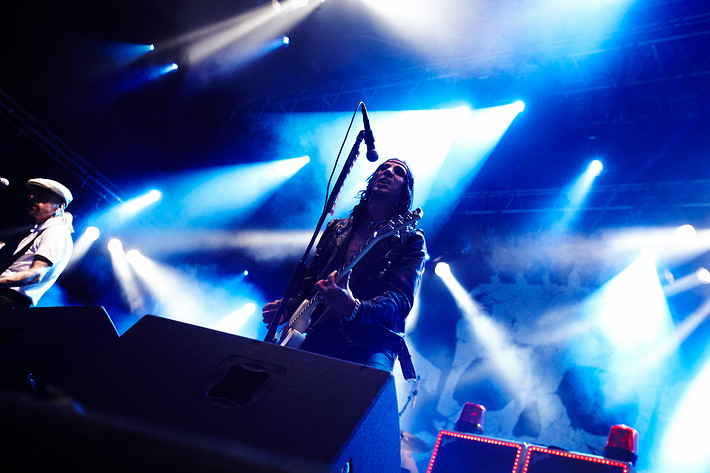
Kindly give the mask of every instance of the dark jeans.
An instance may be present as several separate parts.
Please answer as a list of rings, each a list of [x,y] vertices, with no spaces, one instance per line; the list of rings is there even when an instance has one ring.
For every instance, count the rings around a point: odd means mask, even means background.
[[[309,339],[308,335],[301,349],[311,352],[356,363],[391,372],[393,369],[396,358],[396,352],[387,346],[375,346],[351,345],[344,343],[342,339],[337,338],[326,341],[322,339],[316,340],[314,336]]]
[[[32,299],[14,290],[7,288],[0,288],[0,308],[5,309],[27,308],[30,307],[32,303]]]

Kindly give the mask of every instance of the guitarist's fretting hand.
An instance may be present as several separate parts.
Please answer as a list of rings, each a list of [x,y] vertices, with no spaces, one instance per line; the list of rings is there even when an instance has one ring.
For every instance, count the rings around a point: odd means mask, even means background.
[[[314,287],[317,291],[317,301],[330,307],[336,313],[330,313],[329,316],[339,318],[350,314],[354,311],[356,304],[356,300],[349,287],[349,282],[352,271],[351,269],[341,279],[339,285],[335,278],[337,271],[333,271],[328,277],[315,283]]]
[[[267,303],[263,306],[262,311],[262,317],[265,324],[269,325],[276,315],[281,302],[281,299]],[[285,322],[289,319],[288,315],[284,312],[279,323],[280,324]]]

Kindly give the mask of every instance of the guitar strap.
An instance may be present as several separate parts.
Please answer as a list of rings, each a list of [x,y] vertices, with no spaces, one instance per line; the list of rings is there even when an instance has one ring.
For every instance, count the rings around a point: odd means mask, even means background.
[[[4,273],[7,269],[23,255],[24,255],[34,242],[46,228],[39,231],[24,247],[17,251],[0,266],[0,274]]]
[[[414,379],[417,377],[410,353],[407,346],[406,341],[403,339],[399,350],[398,357],[403,376],[407,380]]]

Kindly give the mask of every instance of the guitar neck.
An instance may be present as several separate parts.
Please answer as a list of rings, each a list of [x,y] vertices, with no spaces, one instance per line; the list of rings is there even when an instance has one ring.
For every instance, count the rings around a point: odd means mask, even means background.
[[[349,271],[357,264],[367,251],[369,251],[375,243],[383,237],[377,238],[377,233],[375,232],[364,244],[360,246],[347,262],[340,268],[338,270],[336,274],[336,280],[339,280],[340,277],[345,274]]]

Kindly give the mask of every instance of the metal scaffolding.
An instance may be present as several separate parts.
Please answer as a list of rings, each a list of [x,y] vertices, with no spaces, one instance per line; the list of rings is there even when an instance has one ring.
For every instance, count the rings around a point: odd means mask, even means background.
[[[710,180],[693,180],[593,186],[586,198],[580,205],[573,206],[565,199],[568,189],[555,188],[539,189],[524,189],[477,192],[470,192],[462,196],[454,214],[481,228],[494,227],[506,220],[515,221],[534,231],[544,221],[551,221],[551,216],[575,213],[575,225],[586,232],[593,232],[597,227],[620,225],[678,225],[688,223],[696,225],[707,225],[710,221]]]
[[[0,89],[0,116],[15,130],[17,138],[25,138],[35,145],[42,151],[80,179],[83,187],[87,187],[97,193],[101,199],[122,202],[121,191],[113,183],[68,145],[43,125],[9,96]]]

